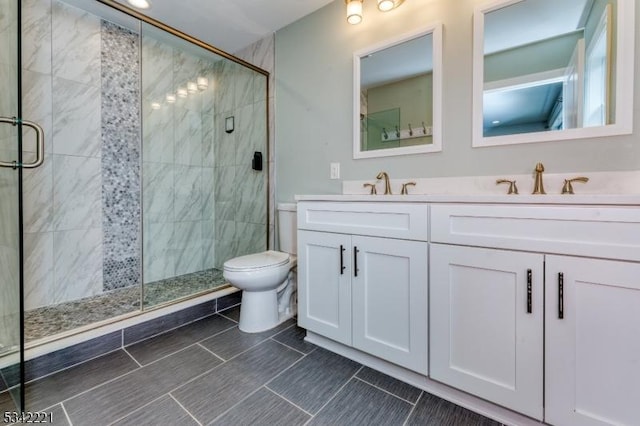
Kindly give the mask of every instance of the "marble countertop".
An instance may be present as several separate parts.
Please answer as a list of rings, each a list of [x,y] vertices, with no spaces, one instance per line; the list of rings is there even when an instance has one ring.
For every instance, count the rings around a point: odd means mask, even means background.
[[[640,194],[585,194],[563,195],[558,194],[536,195],[525,194],[511,195],[482,194],[478,195],[452,194],[437,194],[431,195],[427,194],[415,195],[373,195],[351,194],[321,194],[319,195],[295,195],[295,201],[323,201],[346,202],[379,202],[454,203],[515,204],[569,205],[607,205],[640,206]]]

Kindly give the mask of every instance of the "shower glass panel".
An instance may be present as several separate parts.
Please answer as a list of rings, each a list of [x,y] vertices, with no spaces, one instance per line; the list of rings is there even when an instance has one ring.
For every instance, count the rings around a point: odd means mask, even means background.
[[[18,75],[22,74],[22,115],[43,125],[46,142],[43,167],[24,172],[24,333],[27,345],[40,343],[138,314],[146,309],[178,301],[226,286],[221,271],[224,261],[235,256],[266,250],[268,237],[267,75],[216,54],[194,39],[188,41],[97,1],[73,0],[22,1],[0,0],[0,115],[17,116]],[[0,168],[0,369],[19,345],[19,313],[18,171]],[[0,150],[16,152],[16,128],[8,124],[0,128]],[[22,66],[17,65],[17,5],[22,3]],[[33,132],[24,131],[26,162],[33,157]],[[253,162],[255,152],[263,154],[262,171],[257,161]],[[0,393],[7,387],[0,381]]]
[[[21,385],[22,380],[21,289],[20,249],[21,244],[20,225],[20,185],[22,174],[21,168],[0,167],[0,363],[0,412],[14,412],[21,411],[22,390]],[[15,117],[20,117],[18,58],[19,32],[18,18],[20,5],[18,0],[0,0],[0,118],[0,162],[6,163],[21,162],[21,138],[18,127],[6,121]]]
[[[142,24],[143,205],[143,296],[145,308],[205,292],[226,285],[222,272],[222,263],[233,257],[265,250],[267,246],[267,96],[267,77],[261,74],[149,25]],[[259,152],[265,162],[254,160]]]
[[[115,12],[95,1],[75,0],[23,1],[22,26],[22,83],[24,115],[43,124],[45,131],[45,163],[41,168],[25,172],[24,208],[25,330],[27,343],[139,311],[141,305],[140,176],[140,82],[139,21]],[[26,152],[30,141],[25,137]]]

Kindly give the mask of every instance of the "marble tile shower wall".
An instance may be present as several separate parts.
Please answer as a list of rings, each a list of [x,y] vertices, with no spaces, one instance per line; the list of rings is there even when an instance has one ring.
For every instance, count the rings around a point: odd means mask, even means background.
[[[251,162],[254,151],[266,152],[266,81],[264,77],[233,62],[222,60],[215,62],[180,52],[151,37],[143,37],[143,124],[144,261],[145,281],[150,282],[213,267],[221,268],[224,261],[235,256],[265,250],[266,226],[267,185],[266,172],[252,171]],[[178,98],[174,104],[163,103],[160,109],[151,109],[151,102],[162,102],[166,94],[200,75],[208,77],[210,88],[196,96]],[[235,122],[235,132],[225,133],[225,119],[232,116]]]
[[[265,152],[266,121],[265,78],[228,61],[212,62],[181,52],[144,37],[142,44],[143,118],[143,163],[144,261],[145,281],[149,282],[221,265],[227,258],[265,249],[267,173],[250,170],[253,151]],[[103,137],[105,104],[102,84],[105,78],[104,59],[100,54],[110,42],[103,39],[102,24],[99,18],[58,0],[23,0],[23,115],[42,124],[47,136],[44,165],[38,169],[25,171],[24,188],[25,199],[24,220],[26,309],[31,309],[99,294],[124,282],[134,283],[135,256],[110,243],[109,214],[103,191],[113,185],[107,163]],[[206,91],[157,110],[150,109],[151,102],[198,76],[207,76],[212,83]],[[247,60],[267,69],[273,68],[273,36],[249,47]],[[129,266],[112,280],[108,276],[110,259]],[[224,133],[225,117],[235,116],[235,133]],[[25,150],[33,152],[35,147],[33,134],[25,131]],[[265,159],[273,172],[273,152]],[[0,60],[8,54],[9,49],[1,49]],[[127,175],[135,180],[134,171],[128,167]],[[135,215],[124,219],[122,223],[129,224]],[[125,231],[123,242],[133,234]],[[133,132],[134,124],[129,122],[126,127]]]
[[[44,165],[37,169],[25,171],[24,188],[25,301],[27,309],[99,294],[103,291],[103,260],[101,138],[101,23],[99,18],[55,0],[23,0],[23,113],[44,127],[47,142]]]
[[[267,71],[270,72],[269,83],[269,88],[267,96],[267,102],[269,111],[268,122],[268,126],[269,132],[268,136],[269,142],[268,148],[269,154],[268,158],[269,182],[268,202],[269,204],[269,235],[268,248],[275,248],[276,235],[275,228],[276,213],[275,192],[275,121],[274,117],[275,111],[274,93],[275,83],[275,36],[272,34],[233,54],[234,55]],[[254,85],[254,90],[257,96],[264,96],[264,77],[259,76],[255,76]]]
[[[56,0],[23,0],[23,115],[42,124],[46,134],[45,163],[39,169],[25,171],[24,187],[25,305],[27,310],[99,294],[103,291],[139,283],[139,246],[136,242],[140,218],[139,197],[139,122],[136,110],[138,77],[135,73],[137,52],[137,36],[88,13]],[[33,151],[34,136],[27,131],[25,149]]]
[[[214,267],[214,234],[215,230],[214,191],[214,85],[213,64],[204,59],[176,49],[164,42],[145,34],[143,28],[142,53],[143,110],[143,216],[144,278],[146,283],[194,272]],[[206,77],[210,82],[208,89],[176,100],[173,104],[165,102],[166,93],[174,93],[178,87],[186,87],[187,81],[196,81],[197,77]],[[158,110],[151,107],[154,101],[162,105]]]
[[[220,268],[227,259],[237,256],[263,251],[267,245],[266,235],[267,227],[267,166],[261,171],[254,171],[251,166],[254,152],[262,152],[264,161],[268,161],[266,141],[267,135],[267,119],[266,78],[262,75],[229,61],[221,61],[216,64],[216,111],[214,123],[215,127],[215,201],[216,223],[215,242],[216,266]],[[225,119],[234,116],[235,131],[231,133],[225,132]]]

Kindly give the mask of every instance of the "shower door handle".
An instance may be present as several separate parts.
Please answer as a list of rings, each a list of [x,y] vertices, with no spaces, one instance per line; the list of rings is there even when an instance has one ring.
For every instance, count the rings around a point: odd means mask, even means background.
[[[15,117],[0,117],[0,123],[12,124],[14,126],[21,124],[35,130],[36,134],[36,160],[31,163],[26,163],[20,164],[16,161],[10,162],[6,162],[0,161],[0,167],[6,167],[15,169],[19,167],[26,168],[36,168],[43,164],[44,160],[44,132],[41,126],[33,122],[19,119]]]

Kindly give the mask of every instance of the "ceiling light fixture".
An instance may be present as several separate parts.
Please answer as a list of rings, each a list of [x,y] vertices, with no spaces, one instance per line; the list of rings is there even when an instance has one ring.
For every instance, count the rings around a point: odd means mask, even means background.
[[[198,92],[198,87],[196,83],[191,81],[187,83],[187,89],[188,93],[193,94],[197,92]]]
[[[177,96],[181,98],[186,98],[188,95],[188,90],[183,87],[179,87],[176,92]]]
[[[363,4],[364,0],[345,0],[346,5],[347,9],[347,20],[350,24],[354,25],[358,24],[362,21],[363,17]],[[392,10],[400,6],[405,0],[377,0],[377,6],[380,11],[385,12]]]
[[[170,104],[172,104],[176,102],[176,96],[172,93],[170,93],[166,95],[166,102]]]
[[[362,21],[363,0],[345,0],[347,7],[347,22],[353,25],[358,24]]]
[[[143,9],[147,9],[151,6],[150,5],[149,1],[145,0],[127,0],[130,5],[136,8]]]
[[[377,0],[377,5],[379,10],[384,12],[389,11],[396,8],[402,4],[404,0]]]

